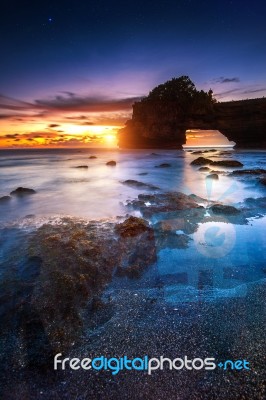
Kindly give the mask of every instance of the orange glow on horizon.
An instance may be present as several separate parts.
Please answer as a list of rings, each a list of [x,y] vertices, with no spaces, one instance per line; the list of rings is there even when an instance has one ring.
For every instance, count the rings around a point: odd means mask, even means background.
[[[53,123],[49,124],[45,121],[39,122],[11,123],[7,124],[7,121],[1,123],[0,144],[0,148],[13,148],[56,147],[117,147],[117,131],[122,127],[117,125],[99,125],[91,123],[89,124],[78,124],[65,122]]]

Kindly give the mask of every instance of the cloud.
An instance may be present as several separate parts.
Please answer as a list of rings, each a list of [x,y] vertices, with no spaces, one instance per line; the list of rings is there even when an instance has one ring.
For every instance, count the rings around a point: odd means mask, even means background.
[[[60,125],[58,124],[49,124],[48,126],[49,128],[53,128],[60,127]]]
[[[76,111],[99,112],[110,112],[124,110],[130,110],[134,102],[140,100],[140,97],[136,97],[117,99],[113,99],[105,98],[98,96],[92,97],[88,96],[80,97],[74,95],[72,96],[57,96],[51,99],[42,99],[36,100],[34,106],[36,106],[47,110],[64,111]]]
[[[244,94],[255,93],[259,92],[266,91],[266,90],[265,86],[264,88],[258,89],[249,89],[242,92]]]
[[[11,119],[9,118],[13,116],[10,114],[1,114],[0,117],[0,119]]]
[[[61,91],[60,93],[66,94],[66,95],[70,97],[74,97],[75,95],[75,93],[68,91]]]
[[[86,122],[78,123],[78,124],[82,126],[91,126],[96,125],[94,123],[89,121],[84,121]]]
[[[115,120],[119,119],[121,114],[122,118],[117,125],[121,125],[125,122],[123,113],[130,113],[132,109],[133,104],[140,99],[140,97],[108,98],[101,96],[79,96],[71,92],[63,92],[62,95],[58,95],[45,99],[38,99],[32,102],[27,102],[11,98],[4,95],[0,95],[0,119],[10,120],[28,123],[42,120],[50,118],[52,119],[55,115],[60,118],[60,123],[72,120],[77,124],[88,125],[96,124],[95,119],[99,120],[96,123],[105,124],[104,118],[113,118],[116,112]],[[50,124],[48,128],[56,128],[55,124]],[[91,121],[91,113],[93,113],[93,121]],[[76,117],[74,113],[78,113]]]
[[[66,119],[73,120],[83,120],[88,118],[88,116],[82,115],[78,116],[70,116],[66,117]]]
[[[16,136],[20,136],[16,133],[14,134],[8,134],[3,137],[11,139],[18,137]]]
[[[33,104],[29,103],[15,99],[0,94],[0,109],[16,110],[20,110],[20,111],[24,110],[31,109],[32,105]]]
[[[230,78],[221,76],[221,77],[214,79],[214,82],[217,83],[223,83],[221,84],[225,83],[240,82],[240,79],[238,77],[234,77]]]
[[[241,89],[237,88],[229,90],[223,92],[217,93],[214,94],[215,97],[224,97],[230,94],[239,92],[240,93],[241,93]]]

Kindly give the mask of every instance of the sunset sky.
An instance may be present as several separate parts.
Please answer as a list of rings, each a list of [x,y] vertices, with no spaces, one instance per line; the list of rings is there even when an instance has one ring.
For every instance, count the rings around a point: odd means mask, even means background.
[[[116,146],[116,132],[131,117],[132,104],[160,83],[181,75],[189,75],[198,89],[213,90],[217,100],[222,101],[228,100],[261,97],[266,95],[266,24],[266,3],[262,1],[167,0],[163,1],[88,1],[58,0],[34,1],[16,0],[1,3],[0,10],[1,61],[0,73],[0,147],[74,147],[78,146],[111,147]],[[213,131],[204,137],[207,144],[227,143]],[[192,133],[189,137],[195,146],[201,140],[202,134]]]

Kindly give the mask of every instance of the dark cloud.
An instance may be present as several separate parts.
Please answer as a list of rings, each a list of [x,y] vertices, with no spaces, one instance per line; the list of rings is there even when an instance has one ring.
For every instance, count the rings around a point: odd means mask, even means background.
[[[16,133],[14,134],[8,134],[3,137],[11,139],[13,138],[15,138],[20,135]]]
[[[0,119],[10,119],[12,116],[13,115],[7,114],[1,114],[0,117]]]
[[[88,118],[88,117],[84,115],[79,115],[81,116],[76,116],[66,117],[66,119],[73,120],[83,120]]]
[[[75,93],[68,91],[61,91],[60,93],[66,94],[66,95],[70,97],[74,97],[75,95]]]
[[[220,98],[221,96],[221,98],[233,93],[241,92],[241,89],[237,88],[239,89],[235,88],[237,89],[233,89],[218,93],[215,93],[214,96]]]
[[[52,128],[60,127],[60,125],[58,124],[49,124],[50,125],[47,127]]]
[[[106,98],[99,96],[83,96],[85,97],[77,96],[71,92],[64,92],[65,95],[58,95],[50,99],[38,99],[31,103],[25,102],[2,95],[0,95],[0,110],[10,110],[11,114],[3,113],[1,118],[35,118],[46,117],[50,114],[62,111],[69,112],[101,112],[130,111],[132,107],[133,103],[141,99],[140,97],[132,97],[117,99]],[[85,120],[89,117],[83,114],[78,117],[66,117],[69,119],[78,120]],[[19,110],[19,113],[14,113]]]
[[[240,79],[237,77],[227,78],[229,77],[220,77],[216,79],[215,78],[214,82],[219,83],[225,83],[240,82]]]
[[[266,90],[265,86],[264,88],[258,89],[249,89],[242,92],[244,94],[256,93],[259,92],[266,91]]]
[[[30,109],[32,108],[32,104],[8,97],[9,96],[0,95],[0,109],[17,110],[21,110],[19,111]]]
[[[265,91],[266,93],[266,87],[261,88],[257,88],[253,86],[254,87],[246,88],[237,88],[229,90],[215,94],[215,97],[220,98],[226,97],[227,96],[231,94],[237,93],[239,95],[245,95],[250,94],[257,93]]]
[[[85,126],[90,126],[95,125],[95,124],[89,121],[84,121],[86,122],[78,123],[78,125]]]
[[[99,112],[109,112],[123,110],[130,110],[134,102],[140,100],[140,98],[136,97],[120,99],[108,99],[100,97],[79,97],[75,96],[69,97],[61,96],[57,96],[53,99],[41,100],[35,100],[35,105],[41,108],[45,108],[49,110],[62,111],[76,111]]]

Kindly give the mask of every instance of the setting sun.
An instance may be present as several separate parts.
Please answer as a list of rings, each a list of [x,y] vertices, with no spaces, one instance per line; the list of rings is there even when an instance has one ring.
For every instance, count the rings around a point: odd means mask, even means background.
[[[105,141],[109,143],[109,144],[113,143],[114,145],[117,139],[116,135],[108,134],[104,136]]]

